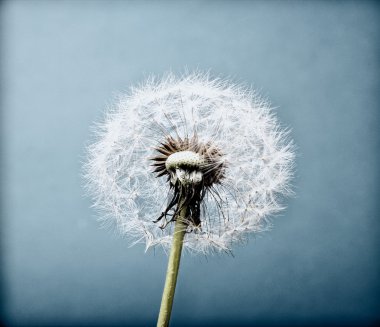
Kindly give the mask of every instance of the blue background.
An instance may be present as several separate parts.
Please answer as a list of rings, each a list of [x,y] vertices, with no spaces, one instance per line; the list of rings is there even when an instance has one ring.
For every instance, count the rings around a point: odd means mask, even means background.
[[[291,127],[298,151],[295,185],[296,197],[289,200],[288,210],[274,220],[274,230],[234,249],[235,256],[202,257],[185,255],[182,262],[172,318],[172,326],[239,325],[370,324],[378,321],[380,304],[379,259],[379,56],[380,10],[376,2],[301,2],[185,1],[181,2],[85,1],[6,1],[1,4],[2,141],[2,243],[3,317],[10,326],[99,325],[154,325],[159,308],[167,261],[164,253],[151,251],[145,254],[143,246],[130,247],[127,242],[110,231],[100,229],[88,199],[83,196],[82,181],[80,176],[85,147],[91,140],[90,126],[101,119],[103,111],[117,93],[142,81],[150,74],[198,69],[254,86],[271,99],[282,122]]]

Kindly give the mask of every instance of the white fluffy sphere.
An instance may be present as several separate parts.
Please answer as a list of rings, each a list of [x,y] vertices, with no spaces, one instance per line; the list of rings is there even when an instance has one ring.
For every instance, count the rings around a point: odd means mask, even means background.
[[[244,240],[248,234],[262,231],[268,227],[268,217],[282,209],[281,197],[290,193],[289,184],[292,174],[294,158],[293,146],[288,136],[288,131],[281,129],[267,102],[258,97],[255,92],[229,83],[225,81],[197,73],[177,78],[171,74],[160,80],[150,79],[143,85],[137,88],[132,88],[129,94],[120,97],[118,103],[107,113],[103,122],[97,125],[97,140],[88,149],[88,157],[85,167],[85,176],[88,190],[94,199],[94,204],[102,213],[102,219],[114,221],[121,233],[131,237],[136,242],[144,241],[147,247],[158,245],[170,247],[173,229],[172,223],[162,230],[158,224],[153,222],[164,209],[168,201],[170,186],[165,178],[159,178],[153,173],[150,159],[156,154],[154,149],[167,135],[184,137],[196,132],[201,142],[211,142],[222,151],[226,165],[223,181],[214,186],[215,192],[208,192],[203,200],[201,215],[202,228],[185,234],[184,248],[198,252],[229,251],[234,242]]]

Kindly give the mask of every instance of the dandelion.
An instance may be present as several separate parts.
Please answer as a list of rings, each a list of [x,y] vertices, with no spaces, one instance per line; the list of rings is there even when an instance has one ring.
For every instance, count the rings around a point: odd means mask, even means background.
[[[172,243],[167,276],[158,325],[166,326],[169,321],[182,247],[194,253],[229,252],[233,244],[245,240],[249,234],[261,232],[270,226],[270,216],[283,209],[282,197],[291,193],[290,185],[294,159],[293,144],[286,129],[280,127],[267,101],[259,96],[252,90],[198,73],[194,73],[178,78],[171,74],[160,80],[152,78],[138,88],[132,88],[129,94],[120,96],[116,105],[107,112],[104,122],[97,126],[97,141],[88,148],[89,158],[85,166],[85,175],[88,189],[94,199],[94,206],[101,210],[103,220],[114,222],[121,233],[131,238],[134,243],[144,242],[147,248],[160,245],[167,250]]]

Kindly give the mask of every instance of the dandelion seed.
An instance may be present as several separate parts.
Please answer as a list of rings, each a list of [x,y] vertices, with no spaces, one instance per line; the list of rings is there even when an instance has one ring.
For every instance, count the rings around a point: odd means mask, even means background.
[[[89,158],[85,166],[85,175],[89,192],[93,195],[95,207],[101,210],[104,219],[115,222],[120,232],[132,238],[134,243],[145,242],[146,248],[159,245],[168,248],[173,241],[168,271],[172,272],[168,290],[166,284],[163,298],[170,298],[161,312],[166,311],[162,325],[168,324],[182,247],[194,252],[209,253],[215,251],[230,251],[233,244],[246,239],[247,235],[260,232],[268,228],[268,218],[284,208],[280,198],[291,193],[290,187],[294,158],[293,145],[286,130],[281,129],[268,103],[252,91],[220,79],[212,79],[207,75],[196,73],[178,78],[171,74],[160,80],[150,79],[140,87],[131,89],[130,94],[120,97],[118,103],[107,114],[104,122],[98,125],[97,140],[88,150]]]

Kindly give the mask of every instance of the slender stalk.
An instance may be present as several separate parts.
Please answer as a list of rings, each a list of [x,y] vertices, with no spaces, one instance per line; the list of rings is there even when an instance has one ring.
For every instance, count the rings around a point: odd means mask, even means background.
[[[175,227],[172,244],[168,265],[164,289],[162,297],[161,305],[157,325],[157,327],[165,327],[169,326],[169,324],[172,308],[176,285],[180,262],[182,249],[186,228],[185,220],[187,212],[187,208],[183,207],[180,212],[175,223]]]

